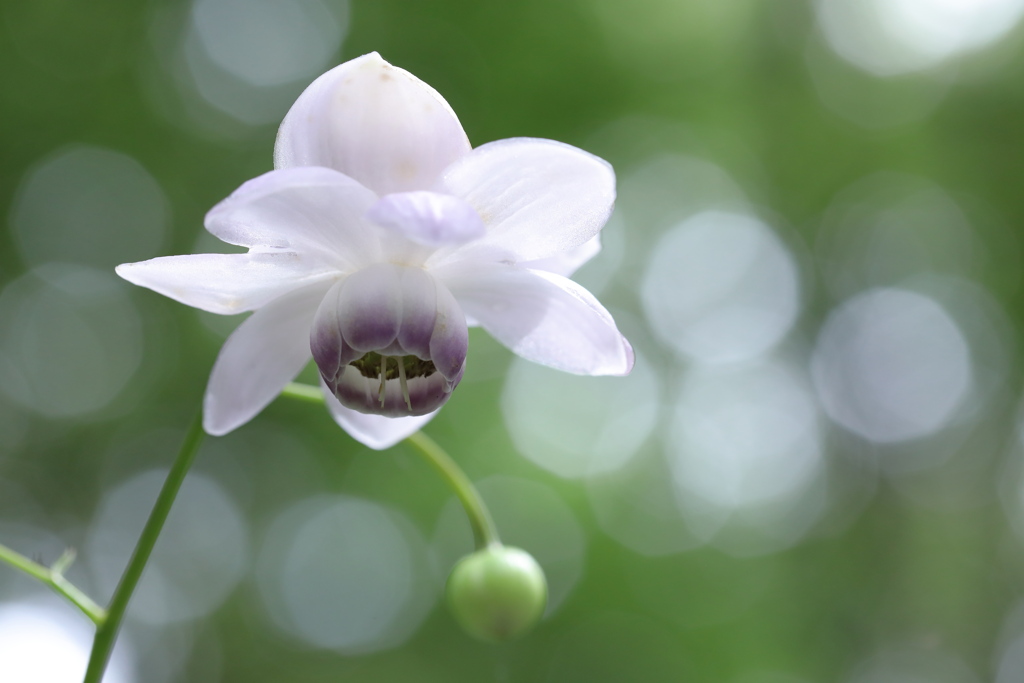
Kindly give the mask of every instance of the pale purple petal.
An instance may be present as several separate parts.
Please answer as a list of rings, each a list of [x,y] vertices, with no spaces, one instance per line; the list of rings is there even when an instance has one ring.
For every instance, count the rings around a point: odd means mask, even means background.
[[[339,313],[338,299],[344,280],[335,283],[326,293],[319,304],[313,319],[309,334],[309,344],[312,357],[322,375],[334,380],[348,363],[359,356],[345,345],[338,315]]]
[[[430,357],[439,372],[455,384],[460,380],[464,370],[469,341],[465,315],[455,298],[442,282],[438,281],[436,287],[437,298],[436,309],[436,318],[430,344]]]
[[[339,289],[336,311],[339,331],[343,333],[346,344],[361,353],[385,349],[397,339],[402,320],[401,269],[391,264],[377,264],[349,276]]]
[[[247,182],[207,213],[205,224],[208,230],[223,241],[261,251],[295,251],[305,253],[315,252],[329,255],[343,269],[350,270],[378,259],[380,250],[375,228],[363,219],[367,209],[377,201],[377,195],[346,175],[327,168],[310,167],[272,171]]]
[[[321,386],[324,392],[326,404],[334,420],[354,439],[375,450],[385,450],[419,430],[436,415],[437,411],[421,416],[392,418],[362,413],[343,407],[321,380]]]
[[[481,237],[485,232],[485,227],[479,215],[469,204],[453,196],[424,191],[388,194],[367,211],[366,217],[372,222],[389,229],[418,244],[430,247],[459,244]]]
[[[310,347],[324,383],[344,406],[361,412],[392,417],[419,415],[436,410],[447,401],[463,375],[468,346],[468,334],[464,315],[450,292],[422,269],[391,264],[377,264],[342,279],[328,291],[318,307],[310,333]],[[373,366],[352,366],[352,362],[364,357],[369,351],[379,354]],[[404,364],[410,356],[433,363],[433,367]]]
[[[402,308],[402,321],[397,340],[405,354],[411,354],[421,358],[431,358],[431,339],[434,333],[438,311],[437,281],[420,268],[406,268],[401,271]]]
[[[151,289],[184,304],[219,314],[235,314],[254,310],[290,291],[323,281],[325,290],[337,275],[337,269],[312,256],[286,252],[272,253],[249,253],[245,254],[203,254],[161,257],[142,262],[122,264],[115,269],[117,274],[131,283]]]
[[[310,359],[309,330],[315,311],[327,288],[327,283],[301,289],[267,304],[242,323],[225,342],[214,365],[204,399],[204,430],[213,435],[223,435],[248,422],[276,397],[287,383],[294,379]]]
[[[610,314],[589,292],[570,280],[551,273],[523,269],[511,266],[460,264],[435,273],[436,277],[446,284],[464,310],[499,341],[523,358],[571,373],[586,375],[625,375],[633,368],[632,348],[618,330]]]
[[[601,159],[572,146],[548,140],[519,138],[495,141],[479,147],[445,171],[441,185],[442,190],[463,199],[476,209],[487,227],[487,234],[482,238],[466,245],[452,254],[452,258],[494,258],[493,253],[504,253],[509,261],[522,262],[546,258],[569,251],[591,240],[608,221],[615,199],[615,177],[611,166]]]
[[[435,90],[408,72],[387,63],[375,52],[342,64],[318,78],[303,92],[287,114],[279,130],[275,150],[275,167],[322,166],[335,169],[355,179],[380,195],[432,188],[443,169],[468,153],[471,146],[453,110]]]
[[[520,263],[519,267],[550,272],[566,277],[570,277],[581,267],[600,252],[602,247],[600,233],[587,242],[569,251],[543,259]]]

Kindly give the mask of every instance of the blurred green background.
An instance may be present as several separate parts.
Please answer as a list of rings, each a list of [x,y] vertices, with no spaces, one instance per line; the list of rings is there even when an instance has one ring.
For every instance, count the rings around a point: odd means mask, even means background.
[[[98,599],[108,598],[203,391],[217,349],[238,320],[203,314],[116,279],[115,264],[223,248],[202,230],[203,213],[246,180],[271,169],[275,127],[303,87],[338,62],[375,50],[437,88],[458,113],[474,145],[515,135],[558,139],[600,155],[617,168],[620,197],[600,255],[576,276],[609,307],[638,352],[637,370],[627,379],[567,377],[515,359],[484,333],[473,331],[467,375],[450,403],[427,428],[479,484],[507,541],[533,552],[548,573],[553,598],[546,618],[528,638],[504,646],[480,644],[463,635],[438,600],[449,568],[471,546],[468,525],[442,482],[404,445],[378,454],[351,440],[318,408],[281,399],[239,431],[205,443],[129,613],[109,682],[676,681],[740,683],[1013,683],[1024,680],[1024,487],[1019,396],[1024,65],[1021,0],[422,0],[3,1],[0,5],[0,401],[0,542],[47,563],[72,545],[80,556],[68,576]],[[29,579],[0,566],[0,681],[78,681],[92,630],[86,619]]]

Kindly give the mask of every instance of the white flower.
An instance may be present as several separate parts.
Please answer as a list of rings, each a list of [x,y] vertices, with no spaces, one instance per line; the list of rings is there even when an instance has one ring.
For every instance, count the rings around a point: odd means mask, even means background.
[[[374,448],[386,448],[421,427],[447,399],[463,375],[468,339],[467,324],[478,324],[522,357],[568,372],[589,375],[623,375],[632,370],[633,352],[609,314],[591,294],[565,277],[599,250],[598,235],[614,204],[614,172],[606,162],[576,148],[548,140],[520,138],[497,141],[473,149],[449,104],[428,85],[372,53],[342,64],[317,79],[302,94],[283,120],[275,145],[275,170],[249,181],[206,215],[205,227],[224,242],[249,248],[248,253],[171,256],[117,267],[119,276],[186,304],[222,315],[255,311],[226,341],[214,366],[204,400],[204,428],[221,436],[254,418],[314,356],[334,419],[355,438]]]

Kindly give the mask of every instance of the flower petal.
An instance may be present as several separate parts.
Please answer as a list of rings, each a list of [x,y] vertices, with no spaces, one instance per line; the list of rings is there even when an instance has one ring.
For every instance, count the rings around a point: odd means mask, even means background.
[[[487,236],[466,245],[451,257],[480,258],[475,254],[495,250],[508,254],[507,259],[519,262],[542,259],[574,249],[596,236],[609,218],[615,200],[615,177],[611,166],[601,159],[572,146],[548,140],[519,138],[495,141],[479,147],[444,171],[442,189],[466,201],[481,215],[488,230]]]
[[[230,196],[208,212],[204,223],[211,234],[228,243],[252,248],[259,251],[283,250],[329,254],[346,270],[378,259],[379,247],[375,228],[363,219],[367,209],[378,200],[374,193],[350,177],[328,168],[308,167],[272,171],[245,183]]]
[[[420,429],[436,415],[437,411],[420,416],[392,418],[361,413],[342,406],[321,380],[327,406],[334,420],[354,439],[375,450],[387,449]]]
[[[131,283],[146,287],[187,305],[218,314],[235,314],[257,309],[290,291],[316,283],[322,283],[325,291],[338,274],[337,269],[312,257],[289,252],[267,253],[252,252],[245,254],[204,254],[160,257],[142,262],[122,264],[115,269],[117,274]]]
[[[379,200],[366,214],[368,220],[393,231],[418,244],[434,248],[450,244],[459,244],[484,236],[486,229],[478,213],[467,203],[453,196],[424,191],[389,194]]]
[[[242,323],[225,342],[213,367],[204,399],[204,429],[211,435],[223,435],[248,422],[276,397],[281,391],[303,368],[310,358],[309,329],[316,310],[329,285],[320,283],[284,296],[266,305]]]
[[[282,122],[275,147],[275,167],[324,166],[341,171],[379,194],[430,189],[443,169],[471,151],[469,141],[453,110],[435,90],[408,72],[387,63],[375,52],[342,64],[316,79],[300,96]]]
[[[509,266],[458,264],[436,271],[435,276],[446,284],[466,313],[503,344],[522,357],[567,372],[584,375],[625,375],[631,371],[634,359],[631,346],[618,330],[610,314],[588,291],[570,280],[552,273]]]
[[[575,272],[599,253],[602,248],[600,233],[588,241],[569,251],[545,258],[517,264],[521,267],[533,270],[541,270],[557,274],[566,277],[571,277]]]

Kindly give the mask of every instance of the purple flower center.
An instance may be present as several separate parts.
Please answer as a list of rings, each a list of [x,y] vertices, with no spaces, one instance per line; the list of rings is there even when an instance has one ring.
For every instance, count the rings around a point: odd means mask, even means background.
[[[317,311],[310,337],[311,351],[325,383],[343,405],[360,412],[394,417],[421,415],[434,411],[446,402],[463,375],[468,344],[468,333],[464,315],[448,290],[422,269],[392,264],[375,264],[336,283],[328,292]]]

